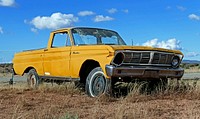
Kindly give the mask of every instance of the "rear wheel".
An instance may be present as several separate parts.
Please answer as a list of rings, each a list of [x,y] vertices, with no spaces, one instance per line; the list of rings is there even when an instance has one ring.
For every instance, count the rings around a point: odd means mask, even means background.
[[[40,83],[39,77],[35,69],[31,69],[28,73],[27,77],[27,81],[28,85],[30,88],[34,88],[34,89],[38,88],[38,87]]]
[[[91,71],[87,77],[86,81],[86,85],[85,86],[86,92],[89,96],[93,97],[97,97],[105,93],[105,92],[107,88],[107,79],[106,79],[104,74],[101,68],[100,67],[96,67],[98,68],[95,68]]]

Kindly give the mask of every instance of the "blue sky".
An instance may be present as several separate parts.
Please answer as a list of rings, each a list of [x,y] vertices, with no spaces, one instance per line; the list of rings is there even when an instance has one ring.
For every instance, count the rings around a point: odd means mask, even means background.
[[[69,1],[65,0],[60,1],[56,0],[0,0],[0,62],[10,62],[15,54],[13,53],[25,50],[46,47],[49,36],[49,32],[55,29],[72,26],[84,26],[105,28],[117,31],[122,37],[128,45],[146,45],[156,47],[161,47],[171,49],[176,49],[180,50],[184,53],[185,57],[184,59],[196,60],[200,60],[200,1],[196,0],[120,0],[122,1],[116,0],[73,0]]]

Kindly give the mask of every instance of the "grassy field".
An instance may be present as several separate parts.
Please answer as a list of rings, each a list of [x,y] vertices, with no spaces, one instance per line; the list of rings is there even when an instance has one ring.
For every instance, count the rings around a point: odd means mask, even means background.
[[[149,119],[176,119],[174,118],[193,119],[200,118],[200,80],[193,80],[181,80],[180,81],[172,80],[167,84],[169,85],[164,89],[158,87],[157,89],[151,92],[145,91],[143,87],[145,83],[139,83],[128,85],[130,87],[126,88],[122,83],[123,91],[119,90],[118,92],[115,92],[113,96],[107,96],[103,95],[97,98],[91,98],[87,96],[84,92],[79,89],[75,87],[73,83],[67,83],[63,85],[51,84],[45,83],[39,87],[39,89],[35,90],[28,88],[26,82],[22,81],[17,82],[13,85],[9,85],[8,83],[4,82],[0,82],[0,118],[11,119],[136,119],[140,118]],[[6,71],[1,69],[0,77],[10,76],[10,72],[9,68]],[[193,72],[198,72],[199,68],[193,66],[194,70],[186,69],[186,73]],[[125,95],[119,91],[125,92],[124,90],[130,92],[126,95]],[[3,67],[5,68],[8,67],[11,65],[8,65]]]
[[[184,68],[186,73],[194,73],[199,72],[200,74],[200,64],[181,64],[181,67]]]
[[[108,119],[106,118],[115,119],[132,119],[145,118],[154,119],[161,118],[159,119],[168,118],[183,118],[187,119],[200,118],[200,91],[199,89],[200,85],[200,81],[191,81],[188,80],[184,81],[177,82],[173,80],[168,86],[166,90],[157,89],[156,93],[149,94],[143,93],[139,91],[141,84],[133,84],[132,87],[133,90],[127,95],[116,98],[117,97],[102,96],[98,98],[92,98],[88,97],[85,93],[76,88],[73,83],[70,83],[62,85],[58,85],[44,84],[37,90],[30,89],[26,87],[26,84],[20,83],[11,86],[7,84],[2,85],[0,89],[0,118],[13,119],[26,119],[30,118],[35,119],[82,119],[82,118],[87,119]]]

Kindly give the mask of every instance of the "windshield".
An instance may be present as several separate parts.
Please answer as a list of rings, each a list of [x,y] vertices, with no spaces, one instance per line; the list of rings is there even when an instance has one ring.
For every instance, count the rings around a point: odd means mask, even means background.
[[[119,35],[119,34],[113,31],[109,30],[102,29],[90,28],[74,28],[73,30],[72,28],[72,32],[73,36],[75,45],[126,45],[122,38]]]

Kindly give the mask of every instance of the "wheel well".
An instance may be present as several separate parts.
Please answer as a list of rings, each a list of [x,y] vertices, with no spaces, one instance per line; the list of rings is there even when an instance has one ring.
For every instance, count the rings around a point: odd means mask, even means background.
[[[95,68],[100,66],[99,62],[98,62],[94,60],[86,60],[82,65],[80,72],[79,71],[80,81],[81,83],[85,83],[87,77],[91,70]]]
[[[26,68],[26,69],[23,74],[24,76],[24,74],[29,72],[31,69],[36,69],[33,67],[30,67]]]

